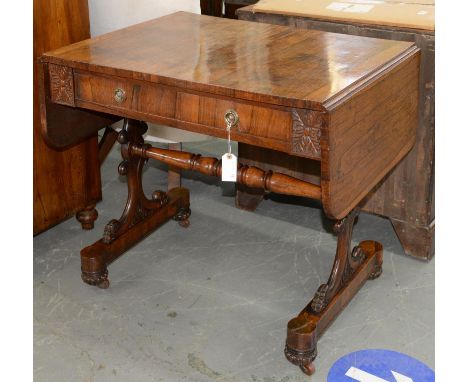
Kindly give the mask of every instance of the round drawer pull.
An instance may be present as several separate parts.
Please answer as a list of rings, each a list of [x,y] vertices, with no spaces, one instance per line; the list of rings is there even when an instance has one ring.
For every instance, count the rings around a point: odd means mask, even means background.
[[[227,127],[230,128],[237,126],[239,122],[239,117],[236,111],[231,109],[230,109],[226,111],[224,116],[226,124]]]
[[[114,98],[116,102],[121,103],[125,101],[126,99],[126,94],[124,90],[120,88],[116,88],[114,91]]]

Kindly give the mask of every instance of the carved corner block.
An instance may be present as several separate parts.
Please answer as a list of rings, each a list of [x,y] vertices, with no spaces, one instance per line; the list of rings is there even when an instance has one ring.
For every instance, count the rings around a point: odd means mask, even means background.
[[[74,106],[74,94],[73,71],[71,68],[64,66],[53,64],[49,64],[50,91],[51,97],[52,102],[69,106]]]
[[[320,144],[321,136],[321,131],[324,126],[323,114],[320,112],[309,110],[304,110],[292,109],[292,144],[291,151],[300,155],[319,159],[321,155],[321,148]]]

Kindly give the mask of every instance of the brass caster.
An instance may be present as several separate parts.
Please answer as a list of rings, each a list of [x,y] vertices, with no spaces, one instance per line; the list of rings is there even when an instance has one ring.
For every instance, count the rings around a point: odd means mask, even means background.
[[[315,371],[315,367],[313,362],[317,355],[317,351],[316,348],[310,350],[302,351],[296,350],[286,345],[284,351],[286,358],[293,364],[297,366],[308,376],[312,375]]]
[[[315,373],[315,367],[313,363],[308,363],[310,364],[304,364],[300,365],[300,369],[307,375],[310,376]]]
[[[96,285],[98,288],[103,289],[108,289],[110,285],[110,281],[107,279],[105,280],[104,280]]]
[[[173,219],[177,221],[180,226],[184,228],[189,228],[190,224],[189,218],[191,214],[191,210],[187,207],[188,208],[181,208],[176,214],[173,218]]]
[[[381,265],[377,265],[379,266],[376,266],[371,274],[369,275],[368,279],[371,280],[377,279],[381,274],[382,274],[383,270]]]
[[[178,221],[178,223],[181,227],[186,228],[188,228],[190,225],[190,220],[188,219],[184,220],[182,220]]]

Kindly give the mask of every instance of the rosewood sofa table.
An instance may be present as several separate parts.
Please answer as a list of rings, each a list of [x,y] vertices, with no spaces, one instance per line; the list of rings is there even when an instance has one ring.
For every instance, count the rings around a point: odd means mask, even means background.
[[[41,112],[44,137],[51,146],[66,147],[75,144],[117,118],[125,118],[124,127],[118,136],[123,159],[117,170],[128,180],[128,198],[121,218],[108,222],[102,239],[81,251],[82,279],[88,284],[104,288],[109,286],[107,266],[160,225],[173,218],[186,228],[190,214],[188,189],[178,187],[165,192],[155,191],[149,200],[142,191],[142,168],[147,159],[156,159],[174,167],[220,177],[222,170],[221,160],[190,153],[150,147],[142,138],[148,121],[222,138],[228,138],[227,124],[233,140],[278,153],[278,158],[307,158],[309,165],[310,181],[302,180],[275,171],[237,164],[237,184],[251,188],[320,200],[326,215],[335,222],[334,229],[337,235],[337,249],[328,281],[319,287],[312,299],[299,314],[288,323],[285,353],[288,360],[297,365],[307,374],[313,374],[318,338],[366,281],[378,277],[382,270],[383,247],[376,241],[365,241],[351,249],[352,229],[362,204],[369,193],[411,149],[415,140],[418,100],[419,49],[412,43],[383,40],[224,19],[180,12],[65,47],[41,56]]]

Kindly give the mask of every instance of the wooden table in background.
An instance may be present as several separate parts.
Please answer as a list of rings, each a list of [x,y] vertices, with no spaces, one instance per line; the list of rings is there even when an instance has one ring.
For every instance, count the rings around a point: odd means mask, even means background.
[[[83,140],[62,150],[53,149],[46,144],[41,133],[41,119],[39,107],[39,76],[37,59],[42,53],[68,44],[90,38],[89,26],[88,5],[87,0],[34,0],[34,23],[33,30],[34,34],[33,57],[34,78],[33,109],[33,143],[34,147],[33,162],[33,199],[34,203],[33,226],[33,233],[37,234],[79,212],[78,217],[83,227],[87,229],[92,228],[97,215],[94,205],[101,199],[100,165],[98,157],[98,141],[96,132],[88,136]]]
[[[418,102],[420,54],[414,43],[373,39],[211,17],[180,12],[43,54],[41,71],[41,110],[44,132],[49,142],[58,147],[64,147],[94,134],[107,120],[116,116],[126,118],[118,138],[124,158],[117,171],[128,178],[128,198],[122,216],[109,222],[101,240],[81,250],[82,281],[103,288],[109,287],[108,265],[166,221],[174,219],[187,228],[190,214],[189,190],[178,187],[165,192],[156,190],[149,200],[142,191],[142,168],[147,159],[156,159],[171,166],[219,177],[222,171],[220,160],[185,152],[153,148],[142,139],[147,121],[223,138],[227,137],[226,125],[231,126],[231,139],[275,154],[275,161],[298,161],[308,179],[301,179],[276,171],[273,165],[260,168],[240,164],[237,170],[237,185],[277,193],[315,199],[321,202],[326,215],[333,220],[337,239],[337,248],[328,281],[320,286],[304,309],[288,323],[285,356],[309,375],[313,372],[318,338],[368,279],[375,279],[382,271],[383,247],[375,241],[364,241],[353,248],[351,242],[354,223],[367,196],[412,148],[416,135]]]
[[[382,183],[363,206],[364,211],[389,218],[406,253],[420,259],[429,260],[434,256],[435,228],[435,171],[435,69],[434,62],[435,40],[434,26],[420,26],[418,29],[387,22],[378,24],[367,19],[351,21],[345,21],[327,16],[319,16],[320,8],[311,4],[310,12],[317,12],[316,16],[295,15],[287,14],[287,5],[285,5],[284,14],[270,12],[250,6],[237,10],[238,19],[271,24],[292,26],[299,28],[394,40],[415,42],[421,50],[419,116],[416,143],[412,151]],[[272,164],[273,155],[267,151],[260,153],[257,149],[241,143],[239,147],[239,156],[247,163],[253,165]],[[258,191],[243,189],[238,193],[237,206],[254,210],[262,198],[262,194]],[[300,163],[281,160],[282,168],[277,168],[285,173],[293,172],[298,178],[307,178],[307,173],[303,173]],[[431,7],[431,1],[425,0],[406,1],[401,3],[388,1],[390,7],[404,7],[407,2],[414,8],[419,2],[423,12]],[[381,1],[377,6],[386,6]]]
[[[235,19],[237,18],[236,11],[240,8],[256,3],[259,0],[200,0],[201,13],[205,15],[230,18]],[[224,13],[223,10],[223,4],[224,6]]]

